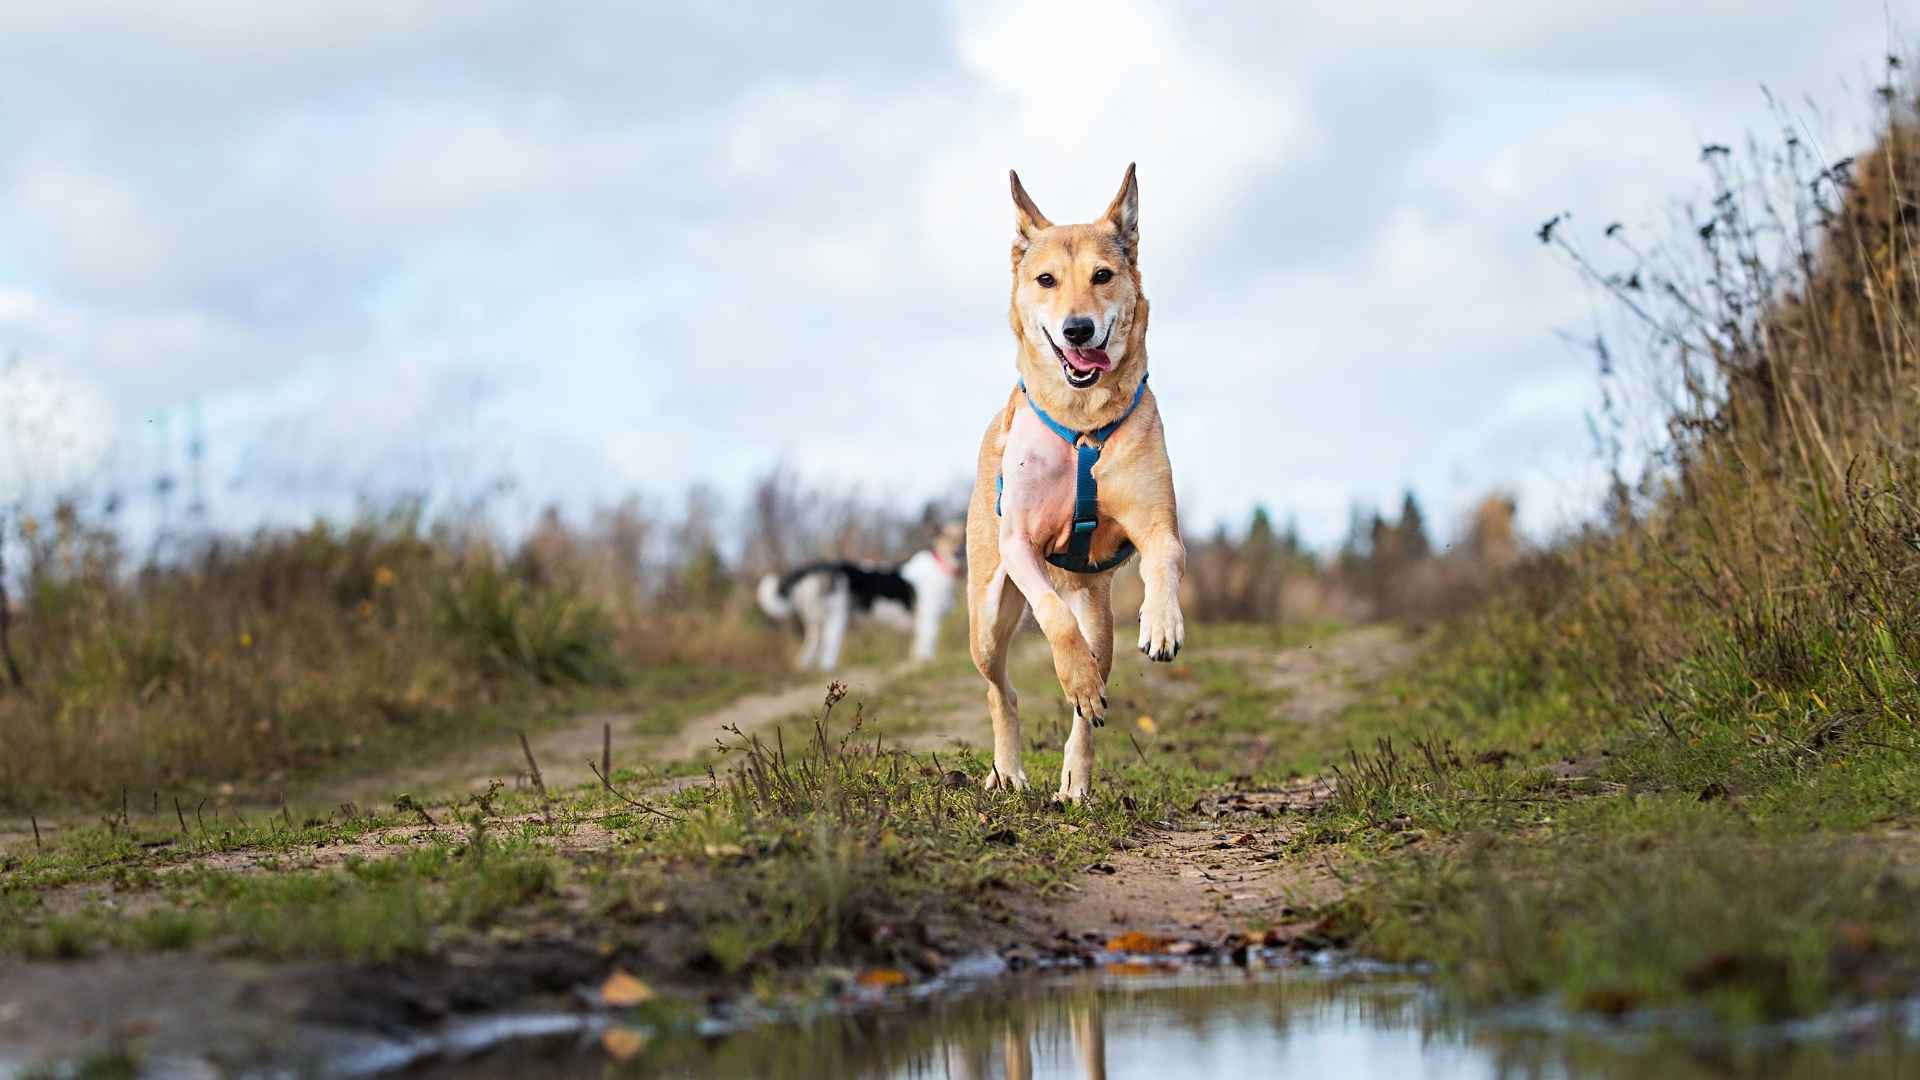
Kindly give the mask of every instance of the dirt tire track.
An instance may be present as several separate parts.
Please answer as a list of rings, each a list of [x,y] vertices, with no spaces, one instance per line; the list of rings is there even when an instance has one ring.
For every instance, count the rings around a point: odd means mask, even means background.
[[[907,668],[899,666],[854,668],[810,677],[800,685],[748,694],[687,720],[674,735],[632,735],[636,710],[588,712],[528,738],[546,786],[556,790],[595,782],[590,763],[597,763],[602,755],[603,729],[611,724],[613,764],[631,766],[638,759],[656,766],[704,758],[728,725],[737,725],[745,734],[764,732],[785,719],[818,712],[830,682],[845,682],[854,696],[877,693]],[[343,797],[379,804],[399,793],[464,792],[483,790],[495,778],[512,784],[526,783],[527,767],[518,742],[508,739],[435,761],[355,779],[342,786]]]
[[[737,726],[744,735],[763,733],[787,718],[816,714],[821,710],[829,685],[835,682],[846,684],[850,701],[857,701],[884,691],[889,683],[911,669],[902,665],[889,668],[859,668],[809,679],[806,683],[781,691],[749,695],[688,721],[677,735],[650,749],[649,756],[656,760],[673,761],[695,759],[712,750],[718,740],[732,738],[724,729]]]
[[[1336,899],[1345,889],[1337,868],[1324,860],[1306,860],[1283,853],[1307,810],[1323,801],[1331,791],[1323,781],[1304,777],[1275,790],[1234,791],[1204,799],[1172,826],[1152,831],[1093,871],[1079,876],[1066,894],[1022,905],[1021,911],[1031,929],[1054,934],[1107,936],[1132,931],[1178,937],[1213,938],[1254,929],[1299,927],[1304,910]],[[1393,627],[1364,627],[1322,643],[1275,651],[1239,647],[1207,654],[1248,664],[1250,675],[1269,688],[1292,690],[1283,715],[1295,723],[1331,723],[1362,694],[1355,684],[1369,684],[1405,666],[1418,651],[1418,644]]]

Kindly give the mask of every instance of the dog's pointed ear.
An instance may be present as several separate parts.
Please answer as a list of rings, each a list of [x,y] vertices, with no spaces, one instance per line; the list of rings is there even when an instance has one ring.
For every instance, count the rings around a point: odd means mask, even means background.
[[[1015,170],[1010,170],[1009,175],[1012,198],[1016,208],[1016,223],[1017,229],[1016,246],[1023,249],[1039,232],[1052,227],[1052,224],[1040,210],[1025,190]]]
[[[1136,260],[1138,247],[1138,188],[1134,163],[1129,163],[1119,191],[1106,211],[1105,218],[1115,229],[1129,262]]]

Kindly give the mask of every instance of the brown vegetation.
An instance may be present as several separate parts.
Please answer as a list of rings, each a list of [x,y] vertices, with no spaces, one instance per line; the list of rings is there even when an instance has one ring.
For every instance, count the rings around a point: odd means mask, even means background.
[[[1513,500],[1499,495],[1483,499],[1460,531],[1462,542],[1436,551],[1416,498],[1409,491],[1396,521],[1356,509],[1348,538],[1330,560],[1324,561],[1303,545],[1292,528],[1277,534],[1266,510],[1257,507],[1245,536],[1235,540],[1222,526],[1211,538],[1188,542],[1189,570],[1183,604],[1198,620],[1262,623],[1310,623],[1396,621],[1418,625],[1466,612],[1485,600],[1503,570],[1517,562],[1523,550],[1515,529]]]
[[[408,505],[350,523],[227,537],[173,538],[144,559],[133,557],[114,528],[88,520],[68,501],[39,516],[16,506],[0,537],[9,592],[0,609],[0,808],[58,804],[78,797],[117,803],[125,787],[136,792],[254,780],[273,786],[318,768],[371,760],[395,746],[421,749],[446,733],[527,722],[531,713],[567,706],[583,688],[617,689],[653,671],[719,679],[784,669],[785,629],[769,624],[753,607],[751,583],[761,574],[820,554],[880,558],[912,551],[952,512],[935,502],[908,516],[853,496],[808,489],[778,469],[766,476],[737,516],[708,491],[693,490],[678,516],[660,513],[633,499],[574,523],[549,510],[519,543],[508,543],[471,521],[434,521]],[[736,527],[744,539],[729,557],[721,540]]]
[[[1888,87],[1885,135],[1860,158],[1827,162],[1795,134],[1778,149],[1708,147],[1703,156],[1715,182],[1711,201],[1690,224],[1689,244],[1641,251],[1609,227],[1631,262],[1619,272],[1604,272],[1564,235],[1542,231],[1617,299],[1643,333],[1652,333],[1651,379],[1669,413],[1666,443],[1634,490],[1621,480],[1612,517],[1539,568],[1559,587],[1533,597],[1542,615],[1535,644],[1594,680],[1597,708],[1615,716],[1749,717],[1756,692],[1786,706],[1766,720],[1775,737],[1819,744],[1887,723],[1910,735],[1920,718],[1920,381],[1916,378],[1920,293],[1920,140],[1910,95]],[[1610,352],[1600,343],[1602,371],[1616,382]]]

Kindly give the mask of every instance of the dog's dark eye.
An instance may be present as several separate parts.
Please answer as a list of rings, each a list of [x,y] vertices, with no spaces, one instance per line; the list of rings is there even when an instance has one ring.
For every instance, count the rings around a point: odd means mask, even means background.
[[[1051,273],[1041,273],[1035,280],[1041,287],[1051,289],[1057,284],[1057,280]]]
[[[1104,284],[1110,281],[1113,277],[1113,272],[1107,268],[1101,268],[1096,270],[1092,276],[1092,283],[1096,285]]]

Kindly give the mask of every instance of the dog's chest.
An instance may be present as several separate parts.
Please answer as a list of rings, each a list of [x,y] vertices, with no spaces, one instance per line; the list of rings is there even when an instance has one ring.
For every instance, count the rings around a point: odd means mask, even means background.
[[[1050,430],[1028,407],[1016,409],[1002,457],[1003,494],[1001,500],[1002,517],[1049,551],[1063,547],[1071,532],[1075,495],[1075,452],[1061,437]]]

